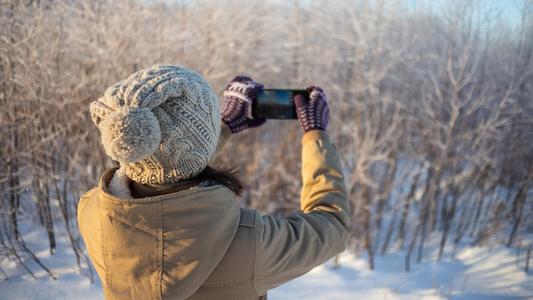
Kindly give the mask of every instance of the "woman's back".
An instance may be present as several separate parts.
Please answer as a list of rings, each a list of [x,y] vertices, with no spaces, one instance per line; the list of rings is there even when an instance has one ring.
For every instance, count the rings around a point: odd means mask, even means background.
[[[268,290],[305,273],[343,250],[350,216],[344,181],[338,152],[323,130],[308,130],[302,138],[302,177],[301,210],[286,218],[278,218],[260,214],[252,209],[240,208],[234,192],[222,184],[193,186],[181,191],[144,190],[151,196],[136,197],[135,183],[115,168],[107,171],[102,177],[97,187],[84,194],[79,203],[78,216],[80,231],[102,283],[107,299],[260,299]],[[218,150],[223,145],[231,130],[223,124]]]

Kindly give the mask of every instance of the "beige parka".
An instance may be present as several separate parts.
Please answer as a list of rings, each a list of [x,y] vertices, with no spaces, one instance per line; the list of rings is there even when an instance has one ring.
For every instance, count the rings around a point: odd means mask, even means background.
[[[222,185],[193,188],[178,192],[156,196],[132,199],[122,199],[109,194],[108,183],[115,169],[111,169],[105,172],[98,185],[82,196],[78,208],[79,228],[90,257],[101,280],[106,299],[184,299],[235,300],[264,299],[267,291],[307,272],[344,250],[350,216],[345,184],[338,152],[324,131],[310,131],[302,137],[302,171],[301,210],[284,219],[262,214],[254,210],[240,207],[234,194]],[[222,131],[219,146],[223,145],[230,133],[225,126]]]

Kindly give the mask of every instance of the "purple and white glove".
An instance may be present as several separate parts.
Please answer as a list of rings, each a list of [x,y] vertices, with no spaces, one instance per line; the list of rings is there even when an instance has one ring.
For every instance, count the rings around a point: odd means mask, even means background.
[[[252,102],[257,100],[257,95],[262,91],[263,85],[252,80],[250,77],[239,75],[230,81],[223,94],[225,98],[225,100],[221,108],[222,121],[229,127],[232,133],[236,133],[245,129],[250,128],[257,127],[265,123],[266,119],[262,118],[254,118],[252,112]]]
[[[303,96],[299,95],[295,96],[294,100],[297,114],[301,127],[306,133],[312,130],[326,130],[329,120],[329,110],[327,102],[327,98],[323,90],[320,87],[313,86],[306,88],[310,96],[308,102]]]

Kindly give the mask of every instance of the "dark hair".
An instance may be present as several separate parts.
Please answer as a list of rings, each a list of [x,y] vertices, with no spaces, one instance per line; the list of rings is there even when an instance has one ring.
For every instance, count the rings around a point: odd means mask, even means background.
[[[224,185],[238,196],[242,195],[243,188],[243,184],[237,176],[237,171],[233,169],[221,169],[208,166],[194,178],[194,182],[212,181],[218,184]]]

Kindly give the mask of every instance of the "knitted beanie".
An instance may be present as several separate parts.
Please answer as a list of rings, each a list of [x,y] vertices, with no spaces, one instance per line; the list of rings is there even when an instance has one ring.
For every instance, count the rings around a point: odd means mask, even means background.
[[[90,104],[91,118],[101,132],[101,140],[106,153],[113,159],[120,163],[120,171],[125,173],[130,179],[143,184],[166,184],[193,177],[204,169],[214,154],[220,133],[220,114],[217,97],[206,81],[198,74],[183,67],[168,65],[157,65],[150,68],[136,72],[126,79],[108,88],[103,96]]]

